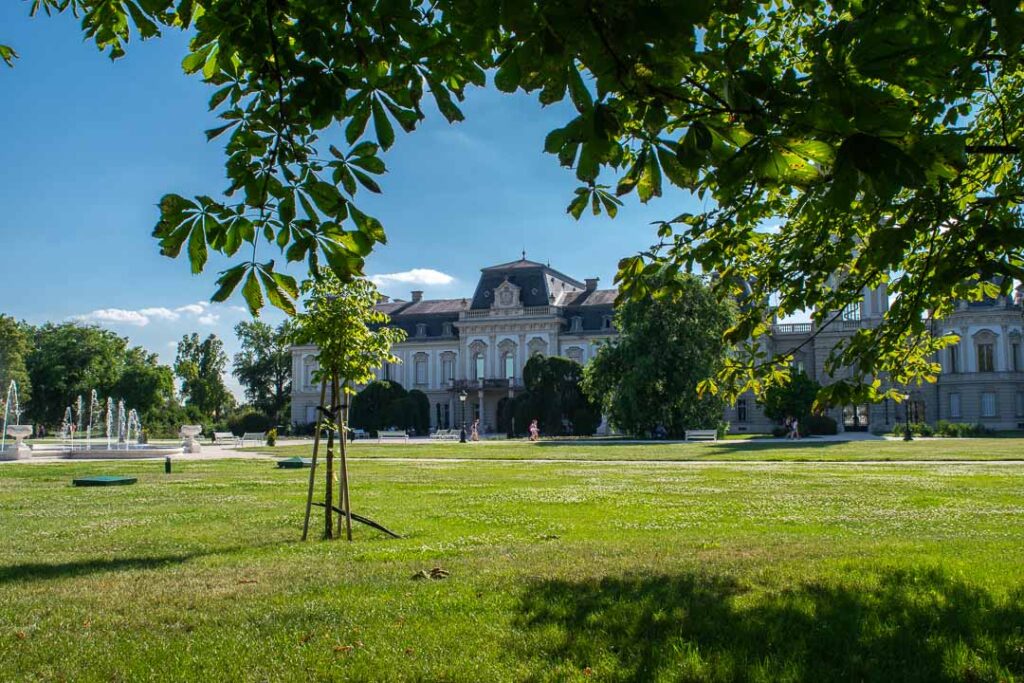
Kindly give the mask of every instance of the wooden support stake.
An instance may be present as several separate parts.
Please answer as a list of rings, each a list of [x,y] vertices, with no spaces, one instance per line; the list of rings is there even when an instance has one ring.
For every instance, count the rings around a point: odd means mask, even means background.
[[[324,528],[325,538],[330,539],[334,538],[333,529],[332,508],[333,500],[333,485],[334,431],[337,426],[338,404],[338,377],[336,371],[331,378],[331,406],[332,422],[328,437],[328,441],[325,472],[326,478],[325,503],[325,524]]]
[[[312,458],[309,476],[307,499],[302,536],[303,541],[307,540],[314,488],[315,476],[318,454],[320,438],[323,422],[323,414],[318,410],[316,419]],[[327,383],[325,378],[321,383],[320,400],[319,406],[325,405]]]
[[[341,495],[340,506],[344,513],[346,529],[346,536],[348,541],[352,541],[351,509],[347,463],[347,445],[348,401],[346,396],[343,400],[341,409],[342,427],[342,438],[340,447],[341,473]]]

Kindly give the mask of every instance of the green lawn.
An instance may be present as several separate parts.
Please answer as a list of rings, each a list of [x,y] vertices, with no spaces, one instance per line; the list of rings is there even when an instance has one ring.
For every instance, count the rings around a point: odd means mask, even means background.
[[[658,464],[360,461],[352,463],[354,510],[383,522],[406,536],[396,541],[357,527],[355,542],[298,542],[307,470],[277,470],[269,460],[180,461],[172,475],[162,474],[162,462],[0,464],[0,680],[410,680],[511,681],[528,680],[975,681],[1024,679],[1024,466],[977,463],[917,465],[710,464],[686,467]],[[138,475],[135,486],[73,489],[69,479],[88,472]],[[439,565],[451,572],[448,579],[413,581],[413,574]]]
[[[534,444],[523,440],[470,443],[444,442],[420,443],[408,446],[394,443],[379,444],[374,440],[356,441],[351,444],[353,458],[452,458],[534,460],[575,460],[684,461],[688,460],[729,461],[824,461],[975,460],[1024,460],[1024,439],[998,438],[958,439],[919,439],[908,443],[899,440],[831,441],[810,438],[795,442],[783,439],[753,442],[738,440],[713,443],[625,444],[609,441],[582,443],[571,441],[543,441]],[[283,456],[311,456],[311,445],[282,445],[275,448],[255,447],[244,450]]]

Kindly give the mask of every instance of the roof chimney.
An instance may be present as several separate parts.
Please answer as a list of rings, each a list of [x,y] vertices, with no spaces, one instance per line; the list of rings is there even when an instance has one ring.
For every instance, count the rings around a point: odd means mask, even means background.
[[[599,282],[599,278],[587,278],[585,281],[586,291],[591,292],[596,290]]]
[[[422,290],[413,290],[411,293],[412,302],[414,303],[418,302],[422,300],[423,292]]]

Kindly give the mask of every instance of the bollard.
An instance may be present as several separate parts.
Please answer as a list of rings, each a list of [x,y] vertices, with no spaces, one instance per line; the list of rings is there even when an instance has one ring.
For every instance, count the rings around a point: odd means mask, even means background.
[[[166,474],[170,474],[172,470],[171,461],[171,460],[170,456],[166,456],[165,459],[165,464],[164,469]]]

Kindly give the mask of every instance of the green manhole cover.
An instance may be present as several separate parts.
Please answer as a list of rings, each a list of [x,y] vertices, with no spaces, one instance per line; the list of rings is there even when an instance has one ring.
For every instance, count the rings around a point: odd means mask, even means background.
[[[73,479],[73,486],[105,486],[128,485],[133,484],[137,482],[137,478],[111,475],[103,475],[99,476],[82,477]]]
[[[288,469],[305,468],[311,466],[312,460],[298,457],[293,457],[277,461],[277,468]]]

